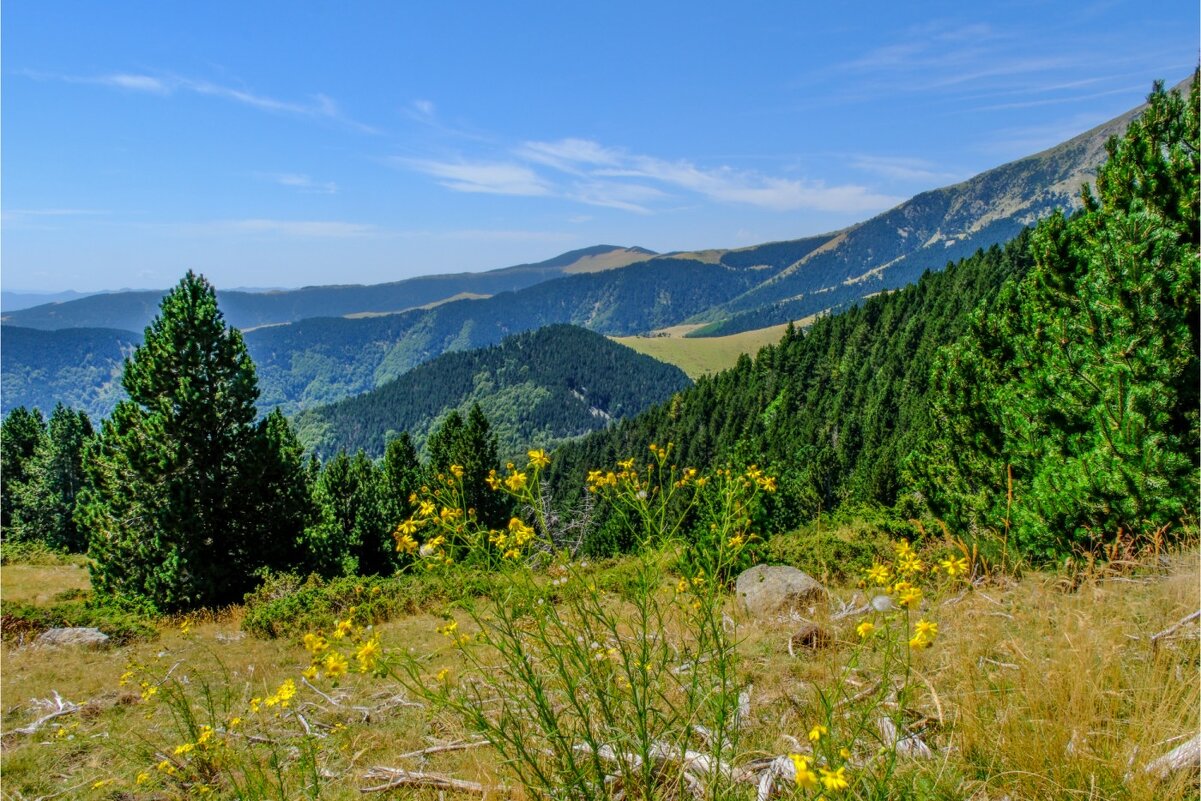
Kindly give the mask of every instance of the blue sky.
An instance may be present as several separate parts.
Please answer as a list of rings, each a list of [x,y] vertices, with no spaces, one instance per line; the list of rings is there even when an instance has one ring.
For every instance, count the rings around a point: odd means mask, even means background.
[[[851,3],[562,3],[74,2],[6,0],[1,9],[0,279],[8,291],[170,286],[189,268],[203,272],[219,287],[381,282],[426,273],[484,269],[537,260],[591,244],[641,245],[658,251],[741,246],[835,229],[871,216],[911,196],[1058,143],[1139,104],[1154,80],[1181,81],[1198,62],[1200,21],[1197,0],[1143,2]]]

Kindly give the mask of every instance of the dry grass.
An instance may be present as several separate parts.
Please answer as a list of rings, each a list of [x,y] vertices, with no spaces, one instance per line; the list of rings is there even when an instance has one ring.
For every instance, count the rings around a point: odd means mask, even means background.
[[[677,366],[693,379],[725,370],[735,365],[739,357],[744,354],[753,356],[764,346],[778,344],[788,325],[784,324],[720,337],[686,337],[682,335],[701,326],[677,326],[658,333],[667,335],[612,337],[614,341],[657,359]],[[797,322],[797,326],[805,326],[812,322],[811,316]]]
[[[1141,767],[1199,729],[1198,627],[1153,646],[1150,637],[1201,606],[1197,552],[1191,551],[1135,573],[1090,580],[1071,588],[1056,575],[1029,573],[1019,580],[997,580],[926,611],[941,624],[937,646],[917,655],[917,706],[936,759],[904,766],[885,797],[901,799],[1128,799],[1132,801],[1196,798],[1197,788],[1191,776],[1160,784],[1144,776]],[[120,688],[117,680],[131,661],[163,673],[179,662],[172,675],[196,689],[226,673],[235,707],[297,676],[309,660],[298,643],[241,637],[236,614],[198,622],[187,638],[166,621],[157,640],[107,651],[55,651],[5,646],[0,657],[5,733],[38,717],[30,701],[57,692],[72,702],[91,702],[84,712],[52,721],[36,734],[6,736],[3,751],[4,799],[59,797],[145,799],[164,798],[163,791],[135,786],[132,779],[145,765],[145,743],[168,747],[180,741],[165,706],[140,700],[136,686]],[[312,719],[345,724],[321,740],[320,768],[328,773],[321,798],[355,799],[371,765],[393,765],[438,772],[495,785],[503,775],[487,749],[470,749],[401,762],[400,753],[471,736],[453,719],[404,706],[366,720],[348,705],[372,705],[387,687],[371,677],[351,676],[336,690],[345,707],[335,709],[302,686],[296,702],[317,704],[305,713]],[[788,654],[789,624],[765,626],[739,618],[741,667],[754,687],[751,723],[744,745],[751,756],[797,751],[817,713],[817,687],[830,687],[844,668],[856,619],[829,621],[829,609],[819,604],[809,615],[835,634],[835,647]],[[436,665],[457,667],[436,629],[443,619],[422,613],[380,627],[387,648],[442,653]],[[23,591],[26,599],[50,596],[79,583],[79,573],[12,573],[4,567],[4,593]],[[872,680],[869,663],[850,677],[865,684]],[[834,589],[835,597],[849,599],[855,588]],[[119,780],[94,790],[91,784],[107,779]],[[437,798],[433,790],[406,797]]]
[[[31,603],[41,605],[48,604],[56,594],[66,591],[87,589],[90,585],[87,568],[81,565],[37,565],[17,564],[0,566],[0,591],[4,600]]]

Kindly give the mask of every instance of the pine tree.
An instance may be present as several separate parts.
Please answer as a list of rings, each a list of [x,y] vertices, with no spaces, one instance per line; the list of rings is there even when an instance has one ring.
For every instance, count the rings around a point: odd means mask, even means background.
[[[279,425],[264,421],[255,425],[257,390],[255,371],[240,333],[226,325],[217,305],[215,290],[204,278],[189,272],[163,300],[159,314],[144,333],[143,343],[126,362],[121,382],[129,398],[120,402],[85,457],[85,469],[92,483],[80,505],[77,519],[88,534],[93,566],[93,584],[99,592],[137,598],[164,612],[237,601],[254,585],[254,572],[265,567],[286,567],[272,562],[299,536],[294,517],[277,518],[268,513],[281,507],[279,475],[290,474],[286,465],[278,466]],[[263,483],[264,474],[277,476]]]
[[[1125,136],[1107,143],[1108,161],[1099,169],[1095,192],[1085,186],[1082,211],[1068,219],[1058,214],[1038,225],[1029,240],[1033,266],[1021,281],[1011,283],[977,313],[970,334],[938,355],[932,402],[944,430],[911,464],[932,510],[969,531],[1008,528],[1022,550],[1048,558],[1123,532],[1136,535],[1175,524],[1195,510],[1198,469],[1199,175],[1198,76],[1194,75],[1188,100],[1156,84],[1145,111],[1131,123]]]
[[[0,427],[0,529],[5,539],[13,535],[12,529],[17,503],[17,489],[29,480],[29,472],[35,451],[46,436],[46,424],[40,411],[20,406],[9,412]]]
[[[86,412],[70,410],[60,403],[53,410],[47,426],[47,435],[39,441],[32,457],[27,464],[27,479],[15,487],[17,506],[14,515],[14,525],[21,539],[43,541],[51,548],[79,553],[85,551],[88,543],[73,518],[77,499],[86,485],[82,462],[84,447],[93,434],[93,428]]]
[[[395,550],[390,536],[393,523],[388,517],[383,472],[372,463],[361,450],[352,458],[343,451],[339,453],[323,467],[314,488],[313,497],[320,511],[319,522],[305,535],[316,558],[313,569],[325,575],[390,575],[394,569]]]

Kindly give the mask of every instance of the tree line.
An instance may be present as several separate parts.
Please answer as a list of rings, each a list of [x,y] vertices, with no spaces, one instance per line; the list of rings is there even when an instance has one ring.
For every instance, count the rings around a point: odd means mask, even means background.
[[[819,320],[807,332],[791,327],[781,341],[641,415],[559,448],[547,474],[553,497],[569,509],[590,471],[670,441],[679,465],[758,464],[780,479],[762,534],[784,531],[835,509],[876,506],[899,519],[936,518],[956,533],[985,545],[1002,541],[1036,558],[1050,559],[1116,536],[1168,535],[1194,524],[1199,471],[1198,326],[1199,245],[1198,82],[1195,75],[1188,100],[1157,85],[1145,113],[1108,146],[1109,157],[1075,216],[1054,215],[1012,241],[923,276],[916,284]],[[97,590],[139,599],[162,612],[239,600],[263,570],[387,574],[405,564],[391,544],[391,528],[409,515],[414,489],[457,467],[470,504],[488,525],[502,525],[509,511],[488,488],[489,471],[499,468],[497,439],[482,409],[450,414],[429,438],[423,463],[408,434],[388,441],[382,462],[340,453],[322,465],[306,457],[289,423],[278,411],[258,419],[256,371],[239,333],[224,323],[211,285],[190,272],[168,296],[122,374],[127,397],[94,433],[86,416],[59,406],[46,423],[37,412],[15,409],[3,423],[4,537],[40,538],[62,549],[88,547]],[[594,551],[621,547],[599,517],[589,540]]]

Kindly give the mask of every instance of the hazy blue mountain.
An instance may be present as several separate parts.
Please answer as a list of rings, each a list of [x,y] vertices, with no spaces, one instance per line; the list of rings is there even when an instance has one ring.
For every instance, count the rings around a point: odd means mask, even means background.
[[[467,296],[487,296],[520,289],[562,275],[611,269],[655,254],[644,249],[602,245],[569,252],[539,263],[518,265],[484,272],[423,276],[385,284],[316,286],[292,290],[268,291],[218,291],[218,301],[227,321],[242,330],[321,316],[368,315],[393,313]],[[81,327],[102,327],[141,331],[153,319],[166,290],[111,292],[59,303],[49,303],[3,314],[3,323],[42,329]]]
[[[27,292],[3,290],[0,294],[0,314],[29,308],[45,304],[67,302],[90,296],[97,293],[78,292],[71,290],[60,292]]]
[[[339,451],[364,449],[372,457],[382,456],[386,442],[404,430],[411,434],[419,448],[448,412],[457,409],[465,414],[475,402],[480,404],[500,439],[502,457],[516,456],[527,447],[552,447],[561,442],[605,427],[611,421],[625,417],[665,400],[691,383],[679,369],[652,359],[585,329],[566,325],[555,325],[511,337],[494,346],[440,356],[367,393],[301,413],[297,418],[301,441],[325,458]]]
[[[0,411],[4,415],[17,406],[38,407],[48,416],[57,401],[86,412],[95,420],[107,415],[124,393],[120,383],[124,359],[141,340],[141,335],[122,330],[83,328],[47,331],[5,325],[0,328]]]

